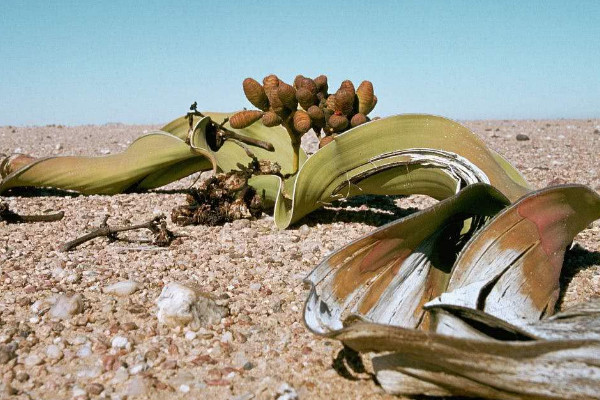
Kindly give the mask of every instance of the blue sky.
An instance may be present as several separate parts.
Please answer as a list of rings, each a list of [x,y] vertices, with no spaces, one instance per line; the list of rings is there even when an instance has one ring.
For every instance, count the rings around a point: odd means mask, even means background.
[[[183,114],[191,102],[197,101],[201,110],[231,111],[251,106],[243,96],[241,84],[247,75],[259,80],[271,72],[290,82],[297,73],[313,77],[323,73],[329,76],[330,86],[338,85],[344,79],[373,81],[379,101],[373,115],[419,112],[437,114],[457,119],[600,118],[600,1],[305,1],[72,1],[4,0],[0,2],[0,125],[130,123],[163,123]]]

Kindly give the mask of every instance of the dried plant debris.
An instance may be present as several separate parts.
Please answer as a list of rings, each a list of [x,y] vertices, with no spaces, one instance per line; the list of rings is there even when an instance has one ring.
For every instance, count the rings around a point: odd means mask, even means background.
[[[0,222],[5,221],[8,223],[19,223],[42,222],[48,222],[57,221],[61,220],[64,216],[64,212],[61,211],[56,213],[48,214],[28,215],[24,215],[18,214],[10,210],[8,203],[1,202],[0,205]]]
[[[173,222],[179,225],[203,225],[216,226],[239,219],[252,219],[260,217],[264,209],[262,196],[253,187],[248,184],[248,180],[255,174],[280,174],[280,169],[278,165],[256,160],[249,167],[237,166],[242,170],[237,170],[226,173],[220,173],[209,178],[203,182],[196,188],[191,188],[186,198],[188,204],[176,207],[172,211],[171,218]]]
[[[600,370],[597,362],[600,349],[598,303],[583,305],[578,310],[554,316],[565,250],[576,234],[600,216],[600,195],[583,185],[562,185],[531,192],[514,203],[488,185],[479,182],[430,208],[387,225],[337,251],[318,266],[306,279],[312,287],[305,309],[305,322],[314,333],[338,339],[357,351],[390,353],[372,360],[379,381],[389,392],[409,395],[420,394],[441,396],[459,395],[514,399],[600,398]]]
[[[123,240],[116,235],[121,232],[142,229],[147,229],[151,231],[153,235],[152,244],[162,247],[169,246],[174,239],[182,236],[175,234],[168,229],[166,223],[166,216],[162,215],[157,216],[148,221],[143,223],[125,226],[120,226],[112,227],[107,224],[109,217],[107,214],[99,227],[95,230],[89,233],[79,237],[66,243],[61,246],[61,251],[69,251],[82,244],[90,240],[100,237],[107,237],[110,241]]]

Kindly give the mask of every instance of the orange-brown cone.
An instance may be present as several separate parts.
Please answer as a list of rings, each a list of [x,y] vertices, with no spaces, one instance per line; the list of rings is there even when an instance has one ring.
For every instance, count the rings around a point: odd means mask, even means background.
[[[336,92],[335,97],[335,111],[340,112],[344,115],[348,116],[352,114],[355,96],[354,92],[347,90],[343,90],[341,89]]]
[[[280,81],[278,89],[278,96],[284,106],[291,110],[296,110],[297,108],[298,102],[296,98],[296,90],[290,85],[282,81]]]
[[[243,82],[243,89],[246,96],[249,101],[257,108],[264,111],[268,110],[269,104],[268,99],[264,90],[261,84],[255,80],[251,78],[246,78]]]
[[[264,126],[269,127],[273,127],[278,125],[282,123],[282,118],[278,116],[275,112],[271,111],[267,111],[262,117],[262,122]]]
[[[365,115],[365,116],[371,112],[374,106],[374,91],[372,83],[369,81],[363,81],[359,86],[356,92],[358,99],[358,112]]]
[[[303,134],[309,131],[311,127],[311,120],[309,115],[305,111],[299,110],[293,114],[293,122],[294,128],[298,133]]]
[[[352,127],[355,127],[364,123],[367,122],[367,119],[365,115],[360,113],[358,113],[354,115],[351,120],[350,123]]]
[[[264,113],[262,111],[254,110],[244,110],[235,114],[230,117],[229,122],[230,126],[235,129],[242,129],[247,127],[251,125],[262,117]]]
[[[318,93],[319,92],[327,92],[328,88],[328,83],[327,78],[325,75],[321,75],[314,79]]]
[[[319,140],[319,148],[321,148],[330,143],[334,141],[335,137],[335,135],[328,135],[330,136],[325,136]]]
[[[338,115],[334,114],[329,118],[328,122],[329,126],[336,132],[340,132],[345,130],[348,126],[349,122],[347,117],[343,115]]]

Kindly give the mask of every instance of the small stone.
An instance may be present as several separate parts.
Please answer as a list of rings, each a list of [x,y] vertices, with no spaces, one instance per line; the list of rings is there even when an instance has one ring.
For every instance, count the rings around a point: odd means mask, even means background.
[[[248,371],[254,368],[254,364],[251,362],[250,361],[246,362],[243,366],[243,369]]]
[[[526,141],[530,140],[529,136],[524,134],[517,134],[516,139],[518,141]]]
[[[179,386],[179,391],[183,393],[188,393],[190,391],[190,387],[188,385],[184,384],[183,384]]]
[[[596,128],[597,129],[594,129],[593,133],[596,134],[600,134],[600,129]]]
[[[87,394],[86,390],[78,386],[74,386],[72,389],[72,398],[76,399],[80,399],[87,398]]]
[[[16,352],[15,354],[16,348],[17,346],[13,343],[6,345],[0,345],[0,365],[6,364],[7,363],[11,360],[16,357]]]
[[[80,282],[82,278],[82,277],[81,273],[77,272],[70,274],[66,277],[65,281],[68,283],[75,284]]]
[[[228,315],[228,309],[224,306],[218,305],[213,298],[194,289],[175,282],[171,282],[165,286],[156,301],[158,308],[157,316],[160,323],[173,327],[189,325],[192,330],[198,330],[201,326],[210,325],[220,322],[221,319]]]
[[[133,366],[129,369],[129,371],[131,375],[135,375],[145,371],[148,369],[148,365],[144,363],[140,363]]]
[[[16,377],[17,381],[22,382],[29,380],[29,376],[30,377],[28,373],[24,371],[19,371],[16,375]]]
[[[56,345],[54,344],[50,344],[46,349],[46,357],[51,360],[58,360],[62,359],[63,355],[63,353],[61,349]]]
[[[196,332],[190,331],[189,331],[185,333],[185,339],[189,341],[193,341],[197,336]]]
[[[120,336],[116,336],[112,339],[111,344],[111,346],[114,348],[120,349],[121,348],[126,348],[129,343],[128,339],[126,337]]]
[[[104,391],[104,387],[102,384],[98,383],[91,383],[86,386],[86,388],[87,392],[93,395],[99,395]]]
[[[233,336],[231,332],[229,331],[228,331],[224,333],[221,338],[221,342],[227,343],[231,343],[233,339]]]
[[[295,400],[299,398],[297,393],[293,387],[286,383],[283,383],[278,387],[277,392],[277,396],[278,394],[277,400]]]
[[[103,288],[103,293],[116,295],[117,296],[128,296],[134,293],[139,290],[141,286],[138,282],[130,280],[126,280],[128,281],[123,281],[112,284],[107,286]]]
[[[35,354],[30,354],[25,358],[24,363],[26,367],[31,367],[39,365],[43,363],[43,360],[39,355]]]
[[[88,357],[92,355],[92,350],[90,346],[88,345],[84,345],[86,346],[82,346],[76,353],[79,358],[84,358]]]
[[[134,376],[131,380],[128,385],[126,391],[127,396],[135,397],[136,396],[142,396],[146,394],[148,390],[148,383],[143,377],[139,376]]]
[[[262,285],[259,283],[253,283],[249,285],[249,287],[251,290],[258,291],[261,289]]]
[[[75,294],[71,296],[66,295],[62,295],[57,297],[55,302],[52,306],[48,312],[51,318],[56,319],[68,319],[77,314],[81,313],[83,310],[83,297],[79,294]]]

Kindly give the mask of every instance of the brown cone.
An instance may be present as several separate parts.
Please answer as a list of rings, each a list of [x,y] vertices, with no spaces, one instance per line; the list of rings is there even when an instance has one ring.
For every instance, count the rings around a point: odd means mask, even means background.
[[[235,114],[230,117],[229,122],[230,126],[235,129],[242,129],[247,127],[251,125],[262,117],[264,113],[262,111],[254,110],[244,110]]]
[[[266,76],[263,80],[263,84],[265,91],[265,92],[270,88],[277,87],[279,84],[279,80],[277,76],[273,74]]]
[[[371,112],[374,106],[374,92],[372,83],[369,81],[363,81],[359,86],[356,92],[358,99],[358,112],[366,115]]]
[[[290,85],[282,81],[280,81],[278,89],[278,96],[284,106],[293,111],[297,109],[298,102],[296,98],[296,90]]]
[[[348,126],[349,122],[347,117],[343,115],[338,115],[334,114],[329,118],[328,123],[332,129],[336,132],[340,132],[345,130]]]
[[[293,85],[295,89],[297,89],[301,87],[301,81],[306,78],[302,75],[297,75],[294,80]]]
[[[328,89],[328,83],[327,78],[325,75],[321,75],[314,79],[318,93],[319,92],[321,92],[326,93]]]
[[[304,87],[301,87],[296,90],[296,97],[299,103],[303,109],[307,110],[308,108],[316,103],[316,97],[312,92],[311,94],[310,90]]]
[[[332,112],[335,111],[335,95],[329,95],[326,100],[326,105],[327,109],[331,110]]]
[[[354,115],[351,120],[350,123],[352,127],[355,127],[364,123],[367,122],[367,119],[365,115],[360,113],[358,113]]]
[[[352,114],[355,96],[354,92],[349,91],[340,89],[336,92],[335,97],[335,111],[340,112],[344,115],[348,116]]]
[[[345,80],[341,83],[340,88],[340,90],[343,90],[348,91],[353,93],[355,92],[355,88],[353,84],[350,80]]]
[[[243,82],[243,89],[246,96],[249,101],[257,108],[264,111],[268,110],[269,104],[268,99],[264,90],[261,84],[255,80],[251,78],[246,78]]]
[[[303,134],[310,130],[311,126],[311,120],[308,114],[305,111],[299,110],[293,114],[293,124],[295,129],[298,133]]]
[[[309,107],[307,111],[308,115],[310,116],[311,120],[321,126],[324,122],[325,118],[323,111],[318,106],[314,105],[310,107]]]
[[[334,141],[335,137],[335,135],[328,135],[330,136],[325,136],[319,140],[319,148],[321,148],[330,143]]]
[[[316,83],[311,79],[309,78],[305,78],[300,81],[300,87],[308,89],[313,95],[317,95],[317,87]]]
[[[271,111],[267,111],[262,117],[262,122],[264,126],[269,127],[273,127],[278,125],[282,123],[282,118],[278,116],[275,112]]]

